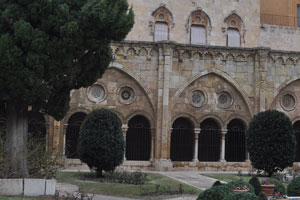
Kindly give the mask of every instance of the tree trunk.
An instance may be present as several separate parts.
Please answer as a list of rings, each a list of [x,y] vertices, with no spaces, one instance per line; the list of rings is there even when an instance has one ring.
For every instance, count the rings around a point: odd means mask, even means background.
[[[27,106],[26,106],[11,102],[7,104],[6,116],[7,115],[6,141],[6,145],[5,145],[8,165],[10,169],[11,174],[12,172],[14,177],[28,177],[27,158],[27,140],[28,128],[27,111]]]

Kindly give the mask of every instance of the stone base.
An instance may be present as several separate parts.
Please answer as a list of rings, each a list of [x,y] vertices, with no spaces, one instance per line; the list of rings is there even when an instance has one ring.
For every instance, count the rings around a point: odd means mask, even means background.
[[[23,195],[23,179],[0,179],[0,196],[19,196]]]
[[[155,160],[154,162],[156,172],[157,171],[173,171],[173,165],[171,161],[172,160],[164,159],[158,159],[160,160]]]
[[[55,193],[56,184],[56,180],[54,179],[0,179],[0,196],[33,196],[52,195],[52,197]]]

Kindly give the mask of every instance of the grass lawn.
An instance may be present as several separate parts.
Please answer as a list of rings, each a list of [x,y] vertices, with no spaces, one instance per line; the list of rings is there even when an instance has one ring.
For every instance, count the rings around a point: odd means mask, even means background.
[[[112,196],[127,197],[131,198],[148,199],[162,199],[167,196],[168,197],[172,197],[172,195],[154,196],[148,195],[150,196],[141,196],[141,192],[144,191],[151,192],[155,191],[158,184],[160,185],[159,189],[160,191],[167,190],[178,190],[180,184],[183,185],[184,191],[193,191],[196,193],[193,195],[197,195],[202,191],[188,185],[183,184],[175,180],[169,178],[160,174],[154,173],[148,173],[146,181],[144,185],[137,185],[114,183],[109,183],[90,181],[83,181],[84,173],[76,172],[78,173],[72,172],[60,172],[57,176],[57,181],[60,182],[69,183],[78,186],[81,192],[106,195]]]

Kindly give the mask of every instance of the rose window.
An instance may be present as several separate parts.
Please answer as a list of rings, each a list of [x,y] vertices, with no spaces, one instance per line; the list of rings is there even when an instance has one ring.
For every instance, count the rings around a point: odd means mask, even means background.
[[[204,105],[205,103],[205,96],[203,92],[199,90],[196,90],[192,92],[191,97],[191,102],[194,106],[199,107]]]
[[[296,104],[296,97],[295,99],[294,95],[290,94],[285,94],[282,98],[281,103],[282,107],[286,110],[293,110],[295,108]]]
[[[135,94],[134,90],[130,87],[126,86],[127,87],[122,87],[119,92],[119,97],[121,98],[119,98],[121,103],[128,104],[132,103],[135,99]]]
[[[221,92],[218,97],[218,106],[221,108],[226,108],[230,107],[232,103],[232,99],[231,95],[227,92]]]
[[[94,85],[90,87],[88,94],[88,98],[92,101],[97,103],[103,101],[105,97],[105,91],[103,86],[99,85]]]

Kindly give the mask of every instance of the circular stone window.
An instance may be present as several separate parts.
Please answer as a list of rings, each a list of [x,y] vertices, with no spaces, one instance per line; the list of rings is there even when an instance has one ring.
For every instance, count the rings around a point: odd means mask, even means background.
[[[231,26],[235,26],[236,24],[236,23],[233,19],[230,23]]]
[[[233,102],[233,100],[230,94],[229,93],[224,91],[225,92],[221,92],[218,96],[218,107],[223,108],[227,108],[231,106]]]
[[[119,96],[120,102],[126,104],[130,104],[134,102],[135,98],[135,93],[133,89],[133,88],[126,86],[124,87],[122,87],[119,92]]]
[[[163,14],[159,14],[159,19],[163,20],[164,19],[164,15]]]
[[[281,101],[281,105],[284,110],[289,110],[287,111],[293,110],[296,106],[297,102],[296,97],[292,94],[288,93],[284,95],[283,94]]]
[[[88,98],[92,101],[98,103],[104,100],[105,98],[106,93],[104,87],[101,85],[96,84],[98,85],[94,85],[89,88],[88,94]]]
[[[201,22],[201,18],[199,16],[195,18],[196,22],[200,23]]]
[[[205,96],[203,92],[199,90],[196,90],[192,92],[191,95],[190,100],[193,106],[198,107],[200,107],[204,105],[205,104],[205,100],[206,100]]]

